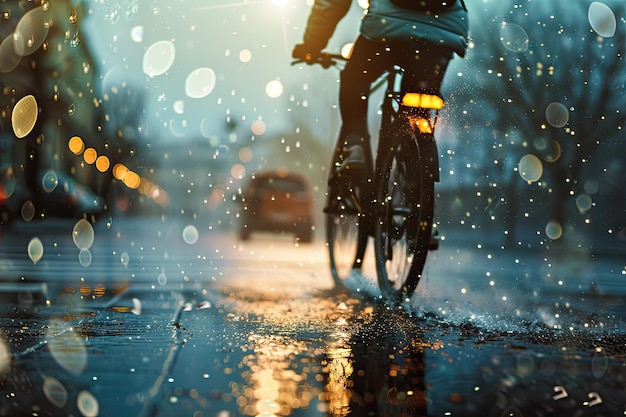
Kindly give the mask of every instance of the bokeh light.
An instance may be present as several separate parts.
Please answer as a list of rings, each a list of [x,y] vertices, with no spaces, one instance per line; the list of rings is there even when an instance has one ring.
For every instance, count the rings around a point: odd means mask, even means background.
[[[266,84],[266,88],[265,90],[267,95],[271,98],[277,98],[281,96],[283,92],[284,89],[282,83],[278,80],[274,80],[272,81],[271,81]]]
[[[247,147],[242,147],[238,152],[238,157],[241,162],[246,163],[250,162],[252,160],[253,156],[253,152],[251,148]]]
[[[239,55],[239,59],[242,63],[246,63],[250,61],[252,57],[252,55],[251,51],[247,49],[244,49],[240,51]]]
[[[94,164],[97,158],[98,157],[97,152],[94,148],[88,148],[84,151],[83,158],[86,163],[91,165]]]
[[[68,142],[68,147],[72,153],[76,155],[80,155],[84,150],[85,149],[85,145],[82,139],[78,136],[72,136]]]
[[[266,129],[266,125],[264,121],[260,120],[255,120],[251,125],[251,130],[254,135],[261,135],[265,133]]]
[[[563,231],[562,227],[560,223],[556,221],[551,221],[546,225],[545,230],[545,232],[548,237],[552,240],[558,240],[562,235]]]
[[[105,172],[109,169],[110,165],[110,161],[108,157],[103,155],[100,155],[96,160],[95,165],[96,163],[96,168],[101,172]]]

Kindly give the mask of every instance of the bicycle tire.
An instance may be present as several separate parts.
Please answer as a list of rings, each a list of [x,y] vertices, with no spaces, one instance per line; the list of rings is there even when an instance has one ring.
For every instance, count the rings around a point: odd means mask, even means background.
[[[341,179],[335,178],[335,172],[339,162],[339,156],[336,151],[331,168],[331,172],[327,196],[327,204],[325,210],[326,241],[329,257],[331,273],[336,286],[343,287],[343,280],[349,278],[354,271],[360,270],[367,244],[368,237],[367,233],[366,220],[346,197],[347,193]],[[355,190],[356,195],[364,195],[365,190]]]
[[[374,234],[376,265],[380,290],[387,298],[399,300],[410,297],[417,287],[426,261],[432,229],[434,206],[434,178],[419,155],[431,155],[419,146],[431,146],[427,141],[419,142],[412,130],[406,128],[400,135],[401,139],[383,160],[379,173],[379,181],[376,193],[376,200],[378,204],[378,210]]]

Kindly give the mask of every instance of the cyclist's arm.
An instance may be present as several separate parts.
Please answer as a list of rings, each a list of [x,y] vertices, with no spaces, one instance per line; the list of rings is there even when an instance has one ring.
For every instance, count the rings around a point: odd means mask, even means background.
[[[304,44],[311,48],[313,52],[318,52],[325,48],[339,21],[346,15],[350,8],[352,0],[315,0],[315,1],[308,19],[307,26],[303,38]]]

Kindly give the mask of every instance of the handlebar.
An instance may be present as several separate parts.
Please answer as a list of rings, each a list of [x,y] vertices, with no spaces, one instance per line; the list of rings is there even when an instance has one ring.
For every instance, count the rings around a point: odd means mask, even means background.
[[[302,59],[297,59],[292,61],[291,65],[296,65],[301,63],[305,63],[308,65],[320,64],[324,68],[328,68],[337,64],[337,61],[346,61],[346,58],[339,54],[332,54],[330,53],[322,52],[318,55],[308,54],[306,58]]]

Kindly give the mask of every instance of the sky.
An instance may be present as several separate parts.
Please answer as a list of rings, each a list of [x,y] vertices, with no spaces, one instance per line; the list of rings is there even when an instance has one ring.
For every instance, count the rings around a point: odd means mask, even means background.
[[[243,134],[280,132],[290,128],[289,111],[293,105],[326,106],[336,101],[338,71],[291,66],[291,49],[301,40],[311,1],[303,0],[211,1],[154,1],[148,2],[99,0],[92,8],[86,22],[85,38],[95,57],[102,79],[102,88],[106,91],[124,82],[146,92],[147,121],[155,134],[164,140],[224,135],[228,117],[241,126]],[[338,50],[342,44],[351,42],[357,34],[359,19],[364,11],[355,4],[350,13],[341,23],[329,47]],[[302,102],[301,96],[318,84],[329,92],[323,100]]]

